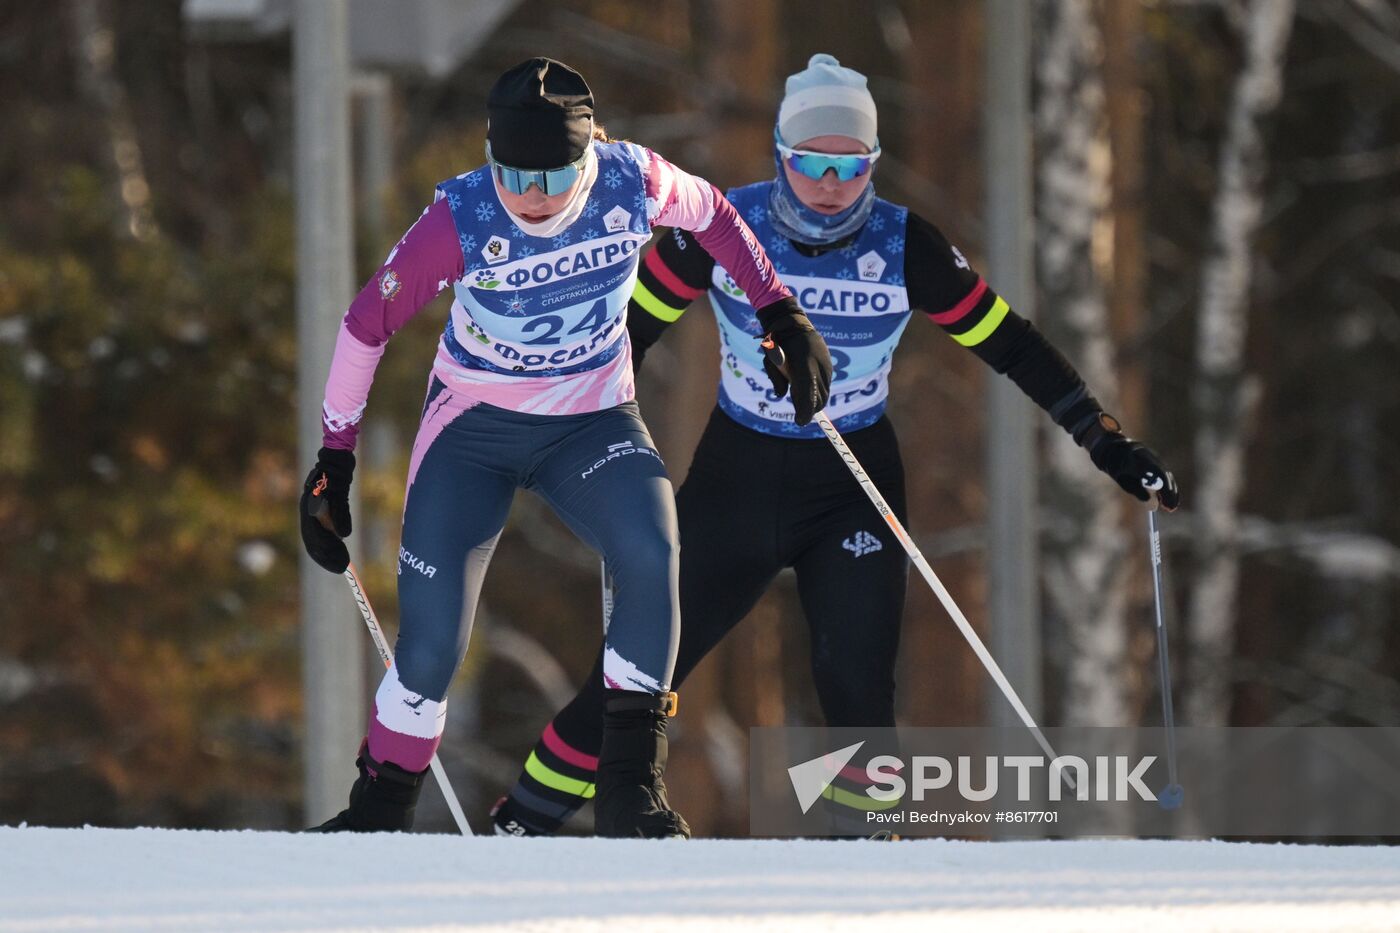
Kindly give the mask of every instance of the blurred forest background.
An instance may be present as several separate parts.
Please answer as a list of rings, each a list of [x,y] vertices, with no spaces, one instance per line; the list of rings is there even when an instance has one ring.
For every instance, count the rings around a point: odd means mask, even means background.
[[[9,0],[0,17],[0,824],[292,828],[301,824],[301,715],[295,503],[307,465],[297,461],[290,41],[217,41],[190,33],[177,0]],[[1034,29],[1037,320],[1129,430],[1162,453],[1184,488],[1185,508],[1165,518],[1180,722],[1400,724],[1400,502],[1400,6],[1390,0],[1207,2],[1038,0]],[[443,179],[481,164],[484,94],[500,70],[533,53],[576,65],[594,86],[600,122],[724,187],[771,176],[771,131],[784,77],[822,50],[867,73],[882,114],[878,192],[929,217],[983,269],[983,82],[984,61],[999,39],[979,0],[664,0],[523,0],[466,62],[443,79],[394,79],[391,140],[393,178],[384,191],[357,190],[358,288]],[[587,670],[599,636],[598,564],[533,497],[521,494],[491,570],[471,651],[455,686],[442,758],[479,829],[547,718]],[[1153,723],[1157,705],[1143,515],[1039,414],[1044,429],[1040,492],[1046,724]],[[903,441],[914,535],[969,617],[986,630],[986,584],[983,392],[992,373],[926,321],[913,320],[896,360],[890,412]],[[819,722],[795,591],[786,577],[686,685],[668,776],[677,805],[700,834],[746,833],[746,728]],[[446,296],[393,341],[372,393],[359,485],[368,592],[391,631],[397,526],[408,452]],[[981,723],[987,677],[918,577],[912,580],[900,661],[899,718],[912,726]],[[639,398],[677,484],[683,477],[717,385],[715,327],[701,302],[649,356]],[[427,793],[419,828],[450,828],[436,792]],[[343,637],[367,638],[352,613]]]

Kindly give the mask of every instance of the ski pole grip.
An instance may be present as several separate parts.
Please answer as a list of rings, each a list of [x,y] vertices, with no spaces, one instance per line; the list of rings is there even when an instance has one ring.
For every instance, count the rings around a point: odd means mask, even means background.
[[[1160,495],[1166,484],[1162,477],[1157,477],[1155,484],[1149,485],[1146,479],[1142,483],[1145,492],[1147,493],[1147,504],[1149,511],[1153,512],[1162,511],[1170,511],[1170,509],[1166,509],[1161,500]]]
[[[312,498],[308,504],[308,514],[314,518],[328,531],[337,534],[330,512],[329,502],[320,495],[321,488],[313,489]]]
[[[764,336],[760,344],[764,351],[765,357],[786,377],[790,379],[790,375],[787,371],[785,355],[782,349],[778,347],[770,334]]]

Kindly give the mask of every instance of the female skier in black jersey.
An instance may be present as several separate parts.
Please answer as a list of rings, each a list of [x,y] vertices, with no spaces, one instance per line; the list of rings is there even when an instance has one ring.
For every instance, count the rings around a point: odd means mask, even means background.
[[[791,405],[769,386],[773,374],[757,345],[758,329],[743,292],[691,234],[676,228],[645,255],[627,321],[636,362],[696,297],[708,290],[720,331],[722,359],[718,402],[679,493],[681,637],[674,677],[677,684],[746,615],[778,572],[792,566],[811,635],[811,667],[823,714],[830,726],[894,726],[895,666],[908,567],[905,553],[816,425],[798,426]],[[892,354],[915,309],[1022,389],[1086,450],[1094,463],[1131,495],[1145,501],[1153,489],[1166,509],[1175,508],[1180,498],[1171,474],[1153,451],[1123,435],[1064,357],[996,294],[934,225],[903,207],[876,198],[871,173],[879,157],[875,106],[862,75],[821,54],[788,80],[775,132],[776,178],[728,192],[830,349],[834,371],[827,413],[900,518],[906,520],[903,469],[894,430],[884,413]],[[546,727],[517,783],[492,812],[497,832],[514,835],[551,834],[590,797],[601,737],[602,681],[596,669],[578,695]],[[840,820],[843,783],[856,793],[862,786],[839,775],[832,809]]]

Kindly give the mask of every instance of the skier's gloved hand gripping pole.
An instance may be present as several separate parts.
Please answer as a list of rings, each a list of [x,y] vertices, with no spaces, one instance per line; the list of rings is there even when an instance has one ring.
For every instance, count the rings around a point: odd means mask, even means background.
[[[348,491],[354,467],[353,453],[322,448],[317,465],[307,478],[300,511],[303,537],[309,551],[318,564],[329,571],[341,573],[345,578],[386,669],[392,665],[392,652],[341,538],[350,533],[350,516],[348,504]],[[461,834],[467,836],[473,835],[460,803],[435,752],[429,766],[442,791],[450,812]],[[327,461],[343,467],[333,479]]]
[[[814,418],[879,512],[953,620],[968,643],[1046,755],[1053,761],[1057,756],[997,663],[919,550],[913,540],[825,413],[817,410]],[[778,370],[785,369],[784,351],[769,337],[765,337],[762,342],[767,364]],[[1077,789],[1073,777],[1068,770],[1061,770],[1062,777],[1072,790]]]
[[[1178,809],[1184,801],[1184,791],[1178,781],[1167,629],[1164,622],[1162,557],[1157,518],[1158,508],[1169,513],[1180,505],[1180,492],[1172,474],[1154,452],[1140,443],[1124,436],[1117,420],[1100,411],[1077,440],[1088,450],[1095,465],[1115,480],[1123,489],[1148,505],[1149,552],[1153,578],[1159,676],[1167,754],[1168,784],[1157,794],[1159,805],[1166,810]]]
[[[806,426],[828,401],[833,368],[828,348],[795,299],[788,297],[757,310],[756,315],[764,331],[764,348],[772,348],[765,354],[764,369],[778,398],[791,393],[795,424]]]

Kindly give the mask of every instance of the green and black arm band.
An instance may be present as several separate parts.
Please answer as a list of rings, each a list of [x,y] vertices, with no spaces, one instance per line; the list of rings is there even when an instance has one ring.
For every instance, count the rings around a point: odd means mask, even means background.
[[[643,354],[709,285],[715,261],[694,238],[692,234],[679,228],[673,228],[659,238],[640,264],[637,281],[629,301],[628,327],[635,357]]]

